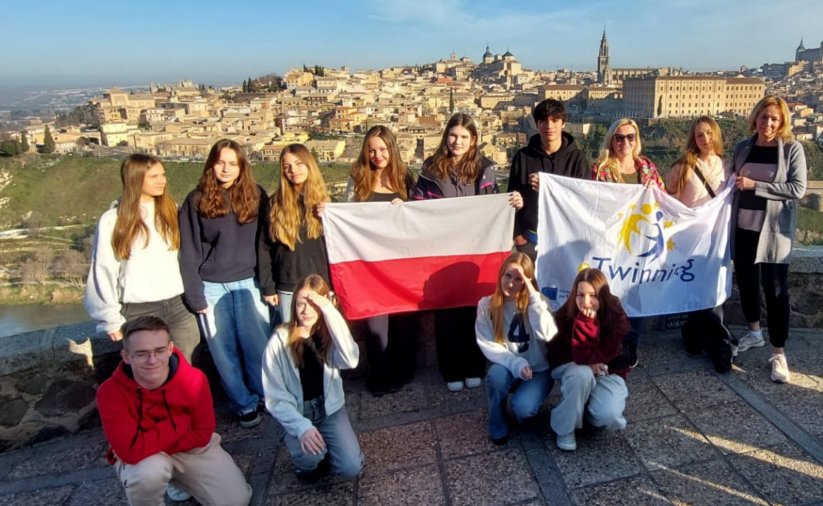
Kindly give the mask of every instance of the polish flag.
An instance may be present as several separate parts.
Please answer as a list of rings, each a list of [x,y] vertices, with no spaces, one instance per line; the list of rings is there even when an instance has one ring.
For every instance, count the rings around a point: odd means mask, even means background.
[[[482,296],[491,294],[494,290],[500,265],[511,252],[515,210],[508,203],[508,193],[479,196],[404,202],[398,205],[383,202],[326,204],[323,216],[324,231],[333,285],[347,319],[357,319],[384,314],[420,310],[475,306]]]

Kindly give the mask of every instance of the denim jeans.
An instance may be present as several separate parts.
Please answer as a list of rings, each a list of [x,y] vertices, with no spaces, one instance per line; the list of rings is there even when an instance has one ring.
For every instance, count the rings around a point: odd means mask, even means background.
[[[294,292],[284,292],[277,290],[278,300],[278,309],[280,313],[281,323],[284,324],[289,323],[291,320],[292,303]]]
[[[140,316],[149,315],[159,317],[168,325],[172,341],[190,363],[192,359],[192,353],[199,343],[201,338],[195,317],[184,305],[181,296],[176,296],[166,300],[141,303],[123,303],[121,307],[121,314],[128,321]]]
[[[225,283],[204,282],[204,292],[209,308],[205,315],[206,325],[204,332],[213,360],[220,376],[223,387],[238,414],[243,414],[256,410],[259,399],[263,397],[262,374],[262,363],[264,351],[271,333],[268,308],[262,300],[260,292],[253,278]]]
[[[549,370],[538,372],[534,372],[531,380],[525,381],[512,375],[508,368],[499,364],[492,364],[486,375],[486,384],[489,407],[489,437],[496,439],[505,437],[509,431],[506,415],[506,404],[508,395],[513,389],[512,408],[518,422],[522,422],[536,415],[551,390],[553,383]]]
[[[323,438],[325,445],[324,451],[316,455],[307,454],[302,451],[299,438],[285,433],[284,442],[297,468],[304,471],[310,471],[315,469],[328,453],[332,470],[337,474],[347,478],[355,478],[363,468],[364,457],[344,406],[330,415],[325,415],[325,398],[321,397],[304,402],[303,415],[311,421],[313,425],[320,433]]]

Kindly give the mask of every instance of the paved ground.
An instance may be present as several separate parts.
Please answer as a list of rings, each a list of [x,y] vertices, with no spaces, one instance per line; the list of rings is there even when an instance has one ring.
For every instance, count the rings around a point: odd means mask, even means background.
[[[398,394],[375,399],[365,391],[362,379],[348,382],[347,405],[368,461],[363,475],[353,482],[329,478],[309,487],[294,480],[289,459],[282,446],[277,424],[270,418],[254,430],[239,429],[223,415],[218,427],[226,446],[244,470],[255,491],[252,504],[416,504],[478,505],[483,504],[561,505],[568,504],[760,504],[823,505],[823,331],[793,331],[788,350],[793,379],[791,385],[775,385],[768,380],[768,347],[742,353],[733,374],[716,375],[705,357],[689,358],[682,352],[677,332],[654,334],[641,341],[641,365],[629,376],[628,429],[617,433],[591,431],[578,435],[578,450],[572,454],[559,451],[545,420],[538,429],[517,430],[508,444],[498,448],[487,441],[484,390],[448,393],[434,370],[420,369],[414,383]],[[126,502],[112,471],[102,457],[106,446],[100,429],[0,455],[0,505],[108,505]],[[557,401],[555,390],[549,403]]]

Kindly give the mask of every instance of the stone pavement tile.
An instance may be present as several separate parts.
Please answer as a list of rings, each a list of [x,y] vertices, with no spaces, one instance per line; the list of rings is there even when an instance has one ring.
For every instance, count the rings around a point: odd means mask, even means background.
[[[647,468],[651,471],[664,468],[673,467],[688,463],[708,460],[720,456],[711,443],[682,415],[676,415],[667,417],[647,420],[629,424],[624,433],[625,438]]]
[[[763,505],[767,504],[750,485],[723,460],[705,462],[657,471],[651,473],[654,480],[663,494],[675,504],[698,504],[749,505],[754,504]]]
[[[655,483],[646,474],[592,486],[586,486],[572,490],[571,495],[574,504],[589,506],[626,506],[647,505],[651,506],[672,504],[662,494]]]
[[[724,454],[741,453],[748,453],[757,449],[787,442],[786,436],[767,420],[743,401],[734,403],[716,406],[690,412],[686,414],[702,433]]]
[[[496,450],[500,448],[488,440],[487,415],[486,410],[476,410],[471,412],[434,419],[435,429],[443,458],[447,459]],[[511,447],[514,443],[510,440],[504,447]]]
[[[428,465],[420,467],[405,469],[378,476],[365,476],[360,479],[358,486],[358,499],[357,504],[362,506],[405,505],[411,506],[422,505],[439,505],[446,504],[442,481],[437,465]]]
[[[575,488],[637,475],[643,472],[644,468],[623,435],[618,432],[610,432],[603,430],[592,430],[588,431],[576,431],[577,450],[572,452],[563,451],[556,448],[556,441],[554,437],[546,438],[545,443],[556,463],[568,487]]]
[[[38,490],[0,496],[0,506],[40,506],[52,504],[53,505],[62,504],[71,494],[74,487],[70,485],[53,488],[46,488]]]
[[[644,376],[637,378],[632,378],[636,375],[633,372],[629,377],[628,387],[629,395],[624,413],[629,425],[637,421],[665,416],[674,414],[678,412],[674,405],[666,398],[655,383],[649,378]]]
[[[352,506],[355,504],[354,481],[345,481],[337,483],[325,484],[292,492],[276,495],[271,494],[266,498],[265,505],[280,506],[315,506],[319,505],[328,506]]]
[[[494,452],[466,457],[445,462],[447,489],[451,505],[494,505],[511,504],[538,497],[540,490],[525,456],[521,451],[511,449],[503,451]]]
[[[18,479],[54,473],[60,473],[71,472],[90,468],[109,467],[105,454],[108,447],[102,432],[98,430],[58,441],[44,443],[36,447],[36,451],[33,457],[17,464],[9,474],[7,479]],[[67,447],[66,442],[75,443]]]
[[[364,474],[370,476],[377,475],[408,467],[415,467],[427,464],[433,464],[436,460],[436,448],[435,434],[430,421],[416,423],[363,432],[359,434],[362,451],[365,455],[366,463]]]
[[[280,425],[267,413],[261,413],[263,420],[260,424],[252,428],[244,428],[240,426],[236,417],[232,416],[217,416],[217,425],[215,430],[221,437],[223,444],[252,439],[261,439],[266,437],[267,432],[271,430],[274,425]]]
[[[641,336],[638,348],[639,367],[635,369],[652,375],[664,374],[693,369],[703,369],[710,366],[700,357],[691,357],[685,352],[678,332],[659,333],[655,332],[650,332]]]
[[[418,383],[409,383],[400,391],[393,394],[386,394],[380,397],[375,397],[366,390],[359,392],[356,397],[348,397],[352,399],[359,397],[360,413],[360,419],[366,419],[390,415],[404,412],[420,410],[427,407],[426,388],[424,384]]]
[[[802,504],[823,502],[823,465],[816,462],[800,448],[792,443],[785,443],[757,450],[750,453],[732,456],[729,463],[753,484],[766,499],[773,503],[790,504]]]
[[[761,385],[758,389],[762,392],[762,396],[787,416],[811,434],[823,433],[823,383],[818,383],[808,375],[793,373],[791,383],[787,385],[783,384],[778,384],[768,381],[768,385]]]
[[[289,491],[296,491],[307,490],[319,486],[329,486],[333,484],[345,481],[341,478],[332,474],[322,478],[315,484],[307,484],[297,479],[294,474],[294,466],[291,457],[283,445],[277,452],[275,463],[273,467],[272,476],[269,485],[269,493],[273,495]]]
[[[740,397],[723,383],[714,373],[706,370],[693,371],[678,373],[652,378],[663,393],[679,410],[684,411],[720,404],[739,401]]]
[[[65,504],[65,506],[107,506],[121,504],[126,504],[126,497],[122,486],[112,470],[112,477],[108,479],[84,482],[78,483],[73,492],[70,498]]]

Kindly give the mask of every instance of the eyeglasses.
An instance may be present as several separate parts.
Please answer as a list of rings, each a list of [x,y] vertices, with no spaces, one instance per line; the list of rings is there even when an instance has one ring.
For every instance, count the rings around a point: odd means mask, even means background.
[[[632,133],[624,135],[620,134],[614,134],[613,139],[616,143],[622,143],[624,140],[629,142],[630,143],[634,143],[636,139],[636,135],[633,133]]]
[[[145,362],[149,360],[153,356],[159,360],[167,359],[170,353],[170,349],[169,345],[164,347],[155,349],[156,350],[141,350],[136,352],[131,355],[132,360],[141,362]]]

